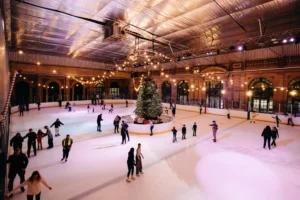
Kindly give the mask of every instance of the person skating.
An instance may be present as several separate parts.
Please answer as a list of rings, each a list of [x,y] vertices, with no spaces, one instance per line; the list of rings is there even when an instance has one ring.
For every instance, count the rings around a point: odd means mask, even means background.
[[[266,144],[266,142],[268,142],[268,146],[270,150],[271,149],[270,142],[272,134],[272,132],[270,126],[266,126],[266,127],[263,131],[261,136],[264,137],[264,143],[263,148],[265,148]]]
[[[290,125],[290,122],[292,126],[294,126],[293,119],[292,121],[293,116],[292,113],[288,113],[288,124],[286,125]]]
[[[64,125],[58,118],[57,119],[50,127],[50,129],[53,125],[55,128],[55,137],[60,136],[59,131],[59,129],[60,125]]]
[[[23,182],[13,190],[9,193],[8,192],[7,196],[11,195],[19,189],[22,188],[24,188],[25,185],[27,185],[27,200],[33,200],[35,196],[35,200],[40,200],[41,198],[41,188],[40,183],[42,183],[50,190],[52,190],[52,187],[49,186],[44,178],[40,175],[38,171],[34,171],[30,177],[30,178]]]
[[[67,102],[65,106],[65,109],[68,109],[71,104],[68,102]],[[59,100],[60,102],[60,106],[58,107],[61,107],[61,100]]]
[[[170,106],[169,110],[170,109],[172,109],[173,105],[172,107],[172,102],[170,100],[170,104],[169,102]]]
[[[88,113],[90,113],[90,108],[91,110],[89,103],[87,106]]]
[[[154,125],[152,120],[149,120],[150,132],[150,136],[154,135],[153,134],[153,131]]]
[[[213,124],[208,125],[211,126],[212,126],[213,137],[214,137],[213,141],[216,142],[217,140],[216,139],[216,135],[218,128],[218,124],[217,126],[216,121],[212,121]]]
[[[31,147],[32,145],[34,152],[35,157],[36,155],[36,144],[37,134],[35,132],[34,133],[32,129],[29,129],[29,133],[28,133],[22,138],[24,139],[28,137],[28,144],[27,155],[29,159],[30,155]]]
[[[38,108],[39,111],[40,109],[41,101],[40,103],[39,99],[36,104],[37,104]]]
[[[127,178],[126,180],[127,182],[131,182],[132,179],[133,180],[135,180],[134,175],[133,177],[134,171],[134,165],[136,165],[134,159],[134,148],[131,148],[128,154],[127,166],[128,168]],[[130,181],[130,178],[129,177],[131,173],[131,179]]]
[[[73,140],[71,139],[69,134],[68,134],[65,139],[62,140],[63,154],[63,158],[61,160],[62,162],[65,158],[65,162],[67,162],[67,161],[69,154],[70,151],[72,146]]]
[[[202,105],[200,105],[200,116],[202,113],[202,109],[203,109]]]
[[[121,129],[122,143],[120,144],[126,144],[126,130],[124,126],[124,124],[121,125]]]
[[[118,115],[117,115],[114,120],[113,125],[114,123],[114,133],[119,133],[119,125],[120,119]]]
[[[194,124],[192,128],[193,130],[193,136],[196,136],[197,129],[197,125],[195,121]]]
[[[112,113],[113,111],[113,106],[112,104],[110,110],[109,108],[109,113]]]
[[[182,140],[185,140],[186,138],[186,129],[185,125],[183,125],[182,130]]]
[[[40,150],[38,149],[43,149],[42,144],[42,138],[44,137],[44,133],[40,130],[42,129],[39,129],[37,134],[37,138],[38,148],[36,149]]]
[[[272,147],[274,145],[276,148],[276,139],[278,138],[279,140],[279,136],[278,129],[275,127],[273,127],[272,132],[272,136],[271,136],[273,140],[271,144]]]
[[[125,101],[126,107],[128,107],[128,101],[127,100]]]
[[[136,176],[141,176],[139,175],[140,173],[143,174],[142,167],[142,157],[144,160],[144,157],[142,153],[141,152],[141,145],[139,142],[136,154]]]
[[[256,113],[256,111],[252,111],[250,123],[253,123],[251,122],[255,123],[255,119],[259,114]]]
[[[13,148],[13,149],[20,148],[21,152],[22,150],[22,144],[24,140],[20,133],[17,133],[10,141],[10,146],[14,147]]]
[[[177,136],[176,138],[177,132],[177,131],[175,127],[174,126],[172,130],[173,136],[173,143],[176,142],[177,142]]]
[[[227,118],[230,119],[231,119],[230,115],[230,111],[227,107]]]
[[[16,148],[13,155],[9,156],[7,163],[9,163],[10,164],[8,176],[9,180],[8,187],[8,191],[11,192],[13,188],[13,186],[14,180],[17,174],[20,178],[20,183],[24,182],[25,178],[25,171],[28,164],[28,160],[25,154],[21,152],[20,148]],[[23,192],[25,191],[24,187],[20,187],[21,191]],[[11,196],[13,195],[11,194],[10,194]]]
[[[274,118],[276,120],[277,128],[279,127],[279,124],[281,121],[278,116],[277,114],[275,117],[271,117]]]
[[[48,138],[48,145],[47,149],[49,149],[53,148],[53,133],[52,135],[51,131],[48,126],[44,126],[44,129],[46,129],[46,133],[43,135],[46,136],[47,134]]]
[[[101,132],[101,121],[103,121],[102,116],[102,114],[99,114],[97,118],[97,131]]]
[[[127,123],[123,120],[122,123],[124,126],[126,133],[128,141],[130,141],[130,139],[128,129],[129,127]]]
[[[176,113],[176,108],[175,105],[172,109],[172,114],[174,118]]]
[[[24,116],[24,113],[25,109],[24,104],[20,104],[19,106],[19,110],[20,116]]]

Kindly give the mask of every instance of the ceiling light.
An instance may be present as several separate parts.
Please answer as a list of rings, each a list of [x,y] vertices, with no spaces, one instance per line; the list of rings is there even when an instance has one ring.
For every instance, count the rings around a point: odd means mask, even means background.
[[[283,39],[282,43],[287,43],[287,39]]]
[[[289,42],[294,42],[296,40],[294,38],[290,38]]]
[[[37,65],[40,65],[42,63],[38,62],[37,61]]]
[[[20,50],[17,52],[21,55],[24,53],[22,52],[24,51]]]
[[[53,70],[53,73],[56,73],[56,70]]]

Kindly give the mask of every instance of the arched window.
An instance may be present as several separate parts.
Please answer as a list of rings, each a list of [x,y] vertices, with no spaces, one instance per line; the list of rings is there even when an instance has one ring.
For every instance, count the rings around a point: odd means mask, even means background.
[[[265,78],[261,77],[255,79],[251,81],[248,87],[249,90],[252,91],[252,95],[247,98],[249,98],[248,105],[248,110],[253,110],[257,112],[268,113],[272,111],[273,109],[273,86],[272,82]]]
[[[300,77],[298,77],[294,79],[288,84],[288,93],[287,110],[289,112],[291,112],[295,114],[295,113],[299,112],[300,104]]]
[[[83,86],[82,84],[78,82],[78,84],[77,82],[74,86],[74,100],[83,100]]]
[[[223,88],[223,85],[221,81],[213,80],[211,81],[207,81],[206,84],[206,102],[208,107],[217,108],[224,108],[223,101],[223,96],[221,92]]]
[[[48,102],[53,102],[58,101],[59,95],[59,87],[58,83],[54,82],[50,82],[52,83],[49,83],[48,88]]]
[[[177,89],[177,100],[179,104],[187,104],[189,100],[189,86],[187,82],[183,80],[179,82]]]
[[[116,82],[112,82],[110,85],[110,94],[111,98],[118,98],[119,96],[119,89],[120,91],[119,84]]]
[[[16,97],[16,105],[25,104],[27,102],[29,102],[30,92],[30,88],[29,84],[23,81],[19,81],[21,82],[16,83],[15,89]]]
[[[164,81],[162,85],[162,98],[163,102],[170,102],[171,100],[171,83],[167,82],[169,81]]]
[[[99,95],[99,98],[102,99],[105,97],[105,91],[104,84],[102,83],[97,83],[95,87],[96,87],[96,95]]]

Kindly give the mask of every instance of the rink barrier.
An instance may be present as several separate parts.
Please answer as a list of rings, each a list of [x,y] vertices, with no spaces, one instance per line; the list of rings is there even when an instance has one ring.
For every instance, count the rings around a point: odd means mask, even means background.
[[[275,119],[271,118],[276,114],[258,113],[258,116],[256,117],[256,121],[270,122],[276,124],[276,123]],[[179,110],[190,112],[194,112],[199,113],[199,106],[183,105],[176,104],[176,109]],[[210,108],[206,108],[207,110],[207,114],[222,116],[226,117],[227,113],[227,109]],[[247,119],[247,113],[246,111],[236,110],[230,110],[231,115],[230,113],[231,118],[234,118]],[[106,105],[109,106],[109,104],[124,104],[125,107],[125,100],[114,99],[108,100],[108,99],[104,101]],[[78,106],[85,106],[92,103],[91,102],[90,100],[85,100],[83,101],[68,101],[72,104],[75,103],[77,107]],[[42,103],[40,107],[43,108],[49,108],[58,107],[58,102],[48,102],[46,103]],[[288,118],[283,115],[278,115],[281,121],[280,124],[285,125],[283,124],[287,124],[287,120]],[[293,122],[295,126],[300,126],[300,117],[296,117],[298,118],[293,118]],[[18,111],[18,106],[15,106],[11,108],[11,113],[17,113]],[[33,109],[37,109],[37,105],[35,104],[30,104],[29,106],[30,110]],[[135,104],[137,100],[127,100],[129,105],[130,104]],[[60,108],[64,108],[67,101],[63,101],[62,103],[62,107]],[[163,106],[169,108],[169,103],[163,103]],[[202,115],[204,115],[204,113],[202,110]],[[170,114],[171,114],[171,111],[169,110]]]

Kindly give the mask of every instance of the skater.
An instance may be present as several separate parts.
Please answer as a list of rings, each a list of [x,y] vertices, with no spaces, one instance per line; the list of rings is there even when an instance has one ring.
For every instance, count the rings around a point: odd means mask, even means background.
[[[193,130],[193,136],[196,136],[197,126],[196,122],[194,122],[194,124],[192,128]]]
[[[263,131],[261,136],[265,137],[264,138],[264,144],[263,148],[265,148],[266,144],[266,142],[268,142],[268,146],[271,151],[271,149],[270,142],[272,134],[272,132],[270,126],[266,126],[266,127]]]
[[[121,129],[122,143],[120,144],[124,144],[125,143],[126,145],[126,130],[124,126],[124,124],[121,125]]]
[[[65,158],[65,161],[66,163],[69,155],[69,152],[71,149],[73,141],[70,137],[70,135],[68,134],[65,139],[62,140],[63,154],[63,158],[61,160],[62,162]]]
[[[258,116],[259,115],[255,112],[257,111],[252,111],[250,123],[253,123],[251,122],[255,123],[255,119],[257,115]]]
[[[182,140],[185,140],[186,138],[186,129],[185,125],[183,125],[182,130]]]
[[[25,104],[26,108],[26,111],[29,111],[29,100],[27,100]]]
[[[175,117],[176,111],[176,107],[173,107],[172,109],[172,113],[173,117]]]
[[[25,110],[25,108],[23,104],[20,104],[19,107],[20,116],[24,116],[24,114],[23,114]]]
[[[39,111],[40,109],[41,101],[40,103],[39,99],[36,104],[37,104],[38,108]]]
[[[109,113],[112,113],[113,112],[113,108],[112,106],[109,110]]]
[[[294,124],[292,120],[293,116],[292,113],[288,113],[288,124],[286,125],[290,125],[290,122],[293,127],[294,125]]]
[[[149,120],[150,130],[150,136],[154,135],[153,134],[153,131],[154,125],[152,120]]]
[[[88,113],[90,112],[90,107],[89,103],[87,107]]]
[[[174,126],[172,130],[173,136],[173,143],[178,141],[177,140],[176,134],[177,136],[177,131]]]
[[[218,124],[217,126],[216,121],[212,121],[213,124],[208,125],[211,126],[212,126],[213,137],[214,137],[213,141],[216,142],[216,135],[218,128]]]
[[[230,116],[230,111],[227,107],[227,118],[230,119],[231,119]]]
[[[46,136],[47,134],[48,138],[48,145],[47,149],[49,149],[53,148],[53,136],[51,132],[51,131],[48,126],[44,126],[44,129],[46,129],[46,133],[43,135]]]
[[[200,107],[200,116],[202,113],[202,109],[203,109],[201,104]]]
[[[279,140],[279,135],[278,131],[276,127],[273,127],[272,132],[272,136],[273,142],[272,140],[271,146],[275,145],[273,146],[276,147],[276,139],[278,138]]]
[[[169,115],[168,114],[168,109],[169,108],[165,107],[165,114]]]
[[[170,100],[170,108],[168,109],[172,109],[173,105],[172,107],[172,102]]]
[[[44,133],[40,130],[42,129],[39,129],[37,135],[38,150],[41,149],[43,149],[42,144],[42,138],[44,137]]]
[[[32,145],[34,152],[35,157],[36,155],[36,144],[37,134],[35,132],[34,133],[32,129],[29,129],[29,133],[25,134],[27,135],[22,138],[24,139],[28,137],[28,143],[27,156],[29,159],[30,155],[31,147]]]
[[[113,125],[114,123],[114,133],[119,133],[119,127],[120,117],[117,115],[114,120]]]
[[[73,109],[70,103],[68,106],[68,112],[72,112],[72,108]]]
[[[74,102],[72,108],[73,112],[76,112],[76,106]]]
[[[128,107],[128,101],[127,100],[125,101],[126,107]]]
[[[275,117],[271,117],[274,118],[276,120],[277,128],[279,128],[279,122],[281,122],[281,121],[278,116],[277,114]]]
[[[94,114],[95,109],[94,105],[92,105],[92,111]]]
[[[13,186],[14,180],[17,174],[20,178],[20,185],[25,179],[25,171],[28,164],[28,160],[25,154],[21,152],[20,148],[16,148],[13,155],[9,156],[7,163],[10,163],[9,171],[8,176],[9,180],[8,187],[8,191],[11,192],[13,188]],[[25,191],[24,187],[20,187],[21,191],[23,192]],[[12,194],[8,194],[8,196],[12,197],[14,195]]]
[[[68,102],[67,102],[65,106],[65,109],[68,109],[71,104]],[[59,103],[59,107],[61,107],[61,100],[59,100],[60,104]]]
[[[99,114],[97,118],[97,131],[101,132],[101,121],[103,121],[102,116],[102,114]]]
[[[50,127],[50,129],[53,125],[55,128],[55,137],[60,136],[59,131],[59,129],[60,125],[64,125],[59,119],[58,117],[57,119]]]
[[[17,133],[10,141],[10,146],[13,146],[14,151],[17,147],[18,148],[22,151],[22,144],[24,140],[20,133]]]
[[[38,171],[34,171],[30,177],[30,178],[23,182],[12,191],[11,192],[7,194],[7,196],[11,195],[19,189],[22,188],[24,188],[25,185],[27,185],[27,200],[33,200],[35,196],[35,200],[40,200],[41,192],[41,188],[40,183],[42,183],[50,190],[52,189],[47,183],[44,178],[40,175]]]
[[[128,131],[128,127],[129,127],[127,123],[123,120],[122,123],[124,126],[128,140],[129,141],[130,141],[129,132]]]
[[[127,177],[126,181],[128,182],[132,182],[130,181],[133,180],[135,180],[134,175],[133,177],[134,171],[134,165],[136,165],[134,159],[134,148],[131,148],[128,154],[128,158],[127,162],[128,170]],[[129,176],[130,176],[131,173],[131,180],[130,180]]]
[[[60,99],[58,99],[59,107],[63,106],[62,105],[62,100]],[[66,109],[66,108],[65,107],[65,109]]]
[[[142,167],[142,157],[144,160],[144,157],[142,153],[141,152],[141,145],[139,142],[136,154],[136,176],[141,176],[139,175],[140,173],[143,174]]]

